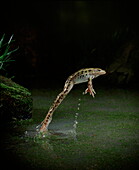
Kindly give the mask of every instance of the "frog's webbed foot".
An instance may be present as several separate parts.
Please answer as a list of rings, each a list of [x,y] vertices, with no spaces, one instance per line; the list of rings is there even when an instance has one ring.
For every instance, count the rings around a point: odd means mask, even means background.
[[[38,130],[42,133],[47,133],[48,131],[48,127],[47,129],[46,123],[42,122],[41,125],[40,130]]]
[[[88,87],[85,91],[84,94],[87,94],[89,91],[90,95],[92,95],[94,98],[96,93],[95,91],[92,84],[92,79],[90,77],[88,80]]]
[[[84,93],[85,94],[87,94],[89,91],[90,95],[92,95],[94,98],[96,93],[94,89],[87,88]]]

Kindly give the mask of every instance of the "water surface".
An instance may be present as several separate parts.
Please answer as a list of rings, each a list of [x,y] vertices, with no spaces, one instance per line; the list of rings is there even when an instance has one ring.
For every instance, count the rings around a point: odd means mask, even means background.
[[[134,169],[139,163],[139,121],[139,110],[138,103],[139,99],[138,92],[134,90],[114,89],[104,90],[106,89],[96,89],[97,93],[95,99],[88,95],[82,95],[82,89],[76,89],[71,92],[56,111],[53,116],[53,120],[49,128],[49,135],[41,136],[36,130],[36,126],[44,119],[46,112],[61,89],[56,90],[44,89],[39,90],[32,90],[33,100],[34,98],[33,116],[31,120],[17,121],[6,125],[1,125],[1,142],[2,164],[6,167],[10,166],[11,168],[30,169],[60,169],[64,170],[81,169],[89,170],[106,169]]]

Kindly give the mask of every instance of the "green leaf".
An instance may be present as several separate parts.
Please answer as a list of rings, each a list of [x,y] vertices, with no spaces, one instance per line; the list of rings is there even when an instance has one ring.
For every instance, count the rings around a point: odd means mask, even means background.
[[[5,36],[5,35],[4,33],[0,41],[0,49],[2,46],[3,41]]]
[[[8,43],[9,45],[11,43],[13,36],[14,35],[12,35],[9,40]]]
[[[19,48],[19,47],[7,53],[7,55],[12,55],[10,54],[18,50]]]
[[[19,47],[15,49],[10,51],[10,44],[15,40],[12,40],[13,36],[14,35],[11,36],[8,42],[3,44],[4,39],[5,35],[4,33],[0,41],[0,48],[1,54],[3,51],[3,53],[0,57],[0,69],[3,69],[3,64],[7,62],[11,62],[16,60],[11,60],[10,56],[13,52],[17,51]]]

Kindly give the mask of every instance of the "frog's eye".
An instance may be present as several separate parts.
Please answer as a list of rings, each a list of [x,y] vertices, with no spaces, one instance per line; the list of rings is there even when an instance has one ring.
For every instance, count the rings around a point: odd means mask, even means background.
[[[102,69],[98,69],[99,73],[101,70]]]

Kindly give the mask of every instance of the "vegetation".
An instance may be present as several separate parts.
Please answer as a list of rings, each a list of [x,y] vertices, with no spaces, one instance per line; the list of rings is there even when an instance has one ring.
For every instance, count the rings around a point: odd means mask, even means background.
[[[2,76],[0,76],[0,104],[1,102],[0,111],[0,117],[2,122],[8,121],[14,118],[19,119],[24,119],[31,118],[32,114],[32,99],[31,94],[28,89],[27,89],[12,81],[12,80]]]
[[[4,43],[5,34],[4,33],[0,41],[0,71],[2,68],[3,70],[6,65],[6,63],[13,61],[15,61],[11,59],[11,54],[16,51],[17,51],[18,48],[15,49],[10,51],[10,49],[11,43],[15,40],[11,40],[13,39],[13,35],[12,35],[7,43]]]
[[[12,80],[0,75],[0,116],[1,120],[0,121],[4,123],[13,118],[20,119],[24,119],[31,118],[32,114],[32,101],[31,94],[27,89],[12,81]],[[6,64],[13,61],[15,61],[11,59],[11,54],[16,51],[17,51],[18,48],[11,50],[11,45],[14,40],[13,39],[13,34],[8,41],[9,42],[4,42],[5,36],[5,34],[4,33],[0,41],[0,70],[5,70],[5,67],[8,65]]]

